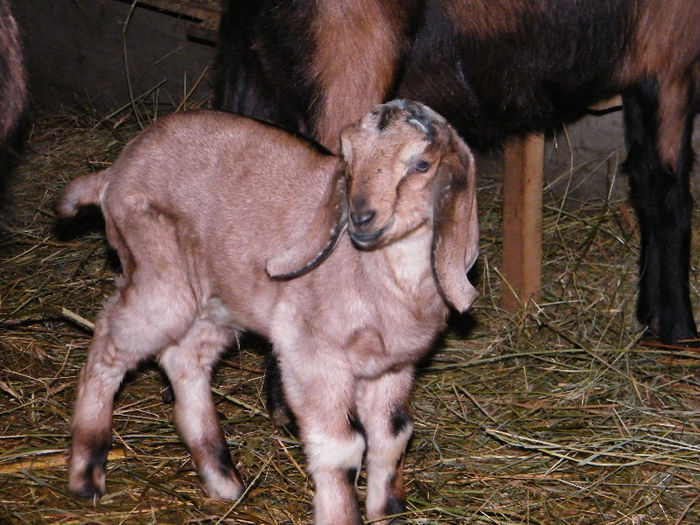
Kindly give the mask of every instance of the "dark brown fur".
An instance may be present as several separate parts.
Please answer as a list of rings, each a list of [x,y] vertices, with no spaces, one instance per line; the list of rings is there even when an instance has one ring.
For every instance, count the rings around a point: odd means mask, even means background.
[[[0,145],[12,130],[25,107],[26,93],[25,73],[22,58],[21,46],[18,27],[11,13],[7,0],[0,0]]]

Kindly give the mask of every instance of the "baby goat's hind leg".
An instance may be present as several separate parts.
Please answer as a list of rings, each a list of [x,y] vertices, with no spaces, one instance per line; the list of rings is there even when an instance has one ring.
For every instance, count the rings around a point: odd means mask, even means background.
[[[125,373],[137,363],[123,359],[110,337],[108,322],[104,315],[109,308],[105,307],[105,312],[96,324],[94,337],[90,347],[86,366],[80,371],[78,390],[72,422],[72,438],[69,456],[69,491],[77,497],[98,497],[105,492],[105,466],[107,455],[111,442],[111,435],[113,400]],[[115,303],[116,295],[110,303]]]
[[[357,395],[358,414],[366,433],[367,445],[366,458],[367,480],[367,496],[366,500],[367,518],[373,521],[385,516],[399,513],[405,511],[405,497],[403,483],[403,460],[406,447],[412,434],[413,426],[409,405],[413,376],[413,367],[407,367],[401,370],[387,373],[375,379],[362,381],[358,386]]]
[[[117,248],[124,270],[124,277],[119,280],[119,289],[106,303],[96,323],[94,338],[90,346],[86,366],[81,370],[72,424],[72,439],[69,464],[69,489],[75,496],[90,497],[102,495],[105,490],[105,462],[111,439],[112,414],[114,397],[126,372],[183,336],[195,317],[196,300],[188,282],[184,264],[179,259],[179,251],[173,225],[162,216],[136,211],[116,220],[108,220],[108,235],[113,246]],[[118,224],[125,231],[138,233],[125,238],[119,234]]]
[[[219,302],[215,299],[210,302],[210,314],[196,320],[179,344],[166,349],[160,357],[160,363],[170,380],[174,392],[176,425],[191,453],[193,462],[207,488],[209,496],[213,498],[234,501],[240,497],[245,487],[233,464],[223,432],[219,423],[211,392],[210,383],[211,371],[219,356],[235,335],[233,331],[219,325],[217,321],[217,312],[212,312],[212,302]]]
[[[89,349],[87,362],[80,374],[77,396],[73,416],[69,471],[69,491],[80,498],[98,496],[105,492],[105,462],[111,439],[113,400],[125,374],[145,359],[152,356],[169,341],[181,335],[173,323],[179,316],[163,316],[159,319],[155,318],[147,305],[149,298],[161,288],[155,278],[152,286],[139,290],[126,286],[108,300],[96,324],[94,337]],[[193,315],[181,311],[189,309],[189,301],[172,298],[170,304],[172,309],[179,310],[185,315]]]

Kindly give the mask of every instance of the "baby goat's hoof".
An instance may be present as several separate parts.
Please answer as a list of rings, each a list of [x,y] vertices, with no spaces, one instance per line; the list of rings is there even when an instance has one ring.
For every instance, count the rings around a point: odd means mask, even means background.
[[[243,494],[245,490],[243,483],[238,480],[228,476],[223,475],[218,477],[216,484],[215,486],[210,482],[206,484],[208,496],[213,499],[228,501],[237,501]]]
[[[70,493],[74,496],[80,498],[98,498],[105,493],[106,485],[106,477],[105,468],[107,457],[107,453],[109,446],[109,441],[105,441],[107,442],[95,447],[82,447],[75,444],[71,447],[69,465],[68,488]]]
[[[73,487],[69,486],[69,490],[72,495],[77,498],[92,499],[98,499],[102,496],[103,492],[96,486],[92,484],[85,484],[80,487]]]
[[[70,472],[68,487],[69,491],[74,497],[81,498],[99,499],[105,492],[105,472],[103,468],[97,465],[89,465],[88,469],[81,472]]]
[[[204,480],[208,496],[213,499],[229,501],[237,501],[243,494],[245,490],[245,486],[237,470],[231,465],[226,465],[223,461],[221,464],[213,468],[200,469],[200,476]]]
[[[406,509],[406,505],[404,501],[396,496],[393,496],[388,499],[384,511],[386,516],[388,516],[405,513]],[[407,522],[401,518],[395,518],[387,520],[385,523],[393,525],[398,525]]]

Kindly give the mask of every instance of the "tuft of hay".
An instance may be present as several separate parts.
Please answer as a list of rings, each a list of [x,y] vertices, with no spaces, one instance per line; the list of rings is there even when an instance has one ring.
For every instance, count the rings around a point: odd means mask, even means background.
[[[550,196],[545,196],[543,301],[513,314],[500,311],[500,175],[481,173],[479,193],[483,250],[478,269],[481,295],[468,317],[454,320],[418,376],[414,400],[416,428],[406,461],[408,508],[404,518],[411,523],[566,524],[668,524],[700,522],[700,434],[697,417],[700,402],[696,352],[645,345],[634,317],[639,234],[630,208],[623,202],[588,203],[571,212]],[[123,112],[100,122],[83,115],[46,115],[37,119],[0,223],[0,523],[82,523],[293,524],[309,522],[312,492],[300,443],[273,426],[263,406],[262,344],[250,337],[229,352],[217,370],[213,382],[221,420],[236,462],[251,486],[243,499],[233,504],[208,500],[172,424],[172,407],[161,401],[158,370],[149,364],[127,378],[116,402],[113,446],[108,460],[108,492],[100,501],[76,501],[67,494],[65,459],[78,371],[85,361],[92,323],[103,299],[114,287],[115,260],[106,245],[99,216],[57,226],[50,206],[61,187],[78,174],[107,166],[140,126]],[[690,284],[697,299],[697,249]]]

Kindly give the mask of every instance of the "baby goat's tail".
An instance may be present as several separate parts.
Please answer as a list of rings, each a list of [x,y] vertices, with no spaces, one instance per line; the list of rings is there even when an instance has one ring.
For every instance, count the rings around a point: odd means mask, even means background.
[[[57,216],[62,218],[66,218],[75,216],[81,207],[91,205],[99,205],[105,190],[109,182],[109,168],[98,172],[78,177],[69,183],[60,193],[54,206],[54,210]]]

